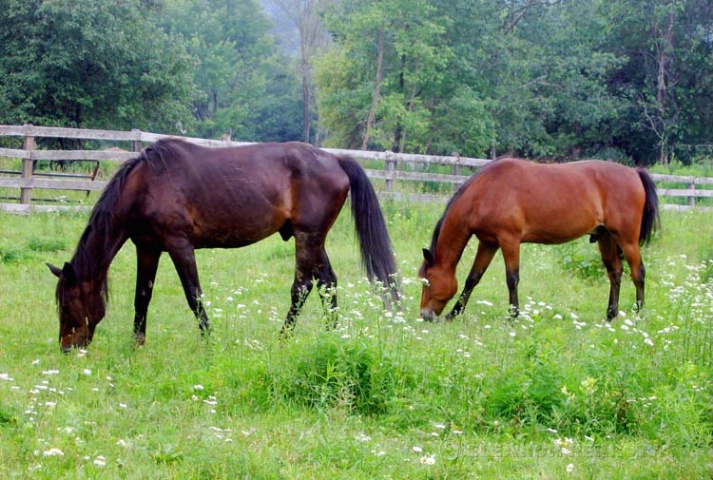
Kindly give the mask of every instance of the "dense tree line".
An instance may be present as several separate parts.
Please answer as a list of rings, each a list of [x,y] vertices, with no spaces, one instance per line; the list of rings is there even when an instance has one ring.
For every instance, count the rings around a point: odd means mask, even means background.
[[[145,130],[257,141],[303,139],[323,145],[441,154],[459,153],[471,156],[492,156],[510,152],[529,157],[573,158],[595,156],[648,164],[676,159],[688,163],[710,154],[713,132],[713,8],[711,0],[375,0],[162,0],[0,0],[0,123]],[[284,35],[276,35],[272,19],[283,16],[297,38],[297,48],[287,48]]]

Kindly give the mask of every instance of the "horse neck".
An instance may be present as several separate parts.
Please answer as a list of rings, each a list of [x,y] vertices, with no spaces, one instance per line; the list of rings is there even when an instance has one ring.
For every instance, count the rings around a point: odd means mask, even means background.
[[[455,273],[456,267],[460,260],[468,242],[472,234],[468,228],[466,223],[456,217],[452,210],[444,219],[436,247],[435,256],[437,261],[444,270]]]
[[[110,265],[116,255],[128,238],[123,228],[117,228],[118,222],[112,221],[102,228],[98,228],[92,225],[88,225],[84,232],[71,262],[77,271],[79,278],[97,283],[104,283]]]

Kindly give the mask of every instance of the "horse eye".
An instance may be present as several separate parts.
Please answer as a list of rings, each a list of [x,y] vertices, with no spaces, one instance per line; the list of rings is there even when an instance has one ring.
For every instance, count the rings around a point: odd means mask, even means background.
[[[424,285],[422,286],[429,287],[430,285],[430,281],[426,278],[420,278],[421,282]]]

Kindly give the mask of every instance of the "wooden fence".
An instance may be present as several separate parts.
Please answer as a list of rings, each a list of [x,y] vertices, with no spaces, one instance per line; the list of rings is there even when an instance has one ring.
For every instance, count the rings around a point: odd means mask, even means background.
[[[0,188],[20,190],[15,203],[0,203],[0,211],[23,213],[35,211],[86,209],[83,205],[38,204],[38,199],[33,199],[33,189],[93,191],[102,190],[107,183],[96,177],[100,161],[123,162],[136,156],[143,147],[160,139],[174,136],[143,132],[139,130],[125,131],[113,131],[31,126],[0,126],[0,137],[21,137],[23,149],[0,148],[0,157],[21,159],[21,167],[17,170],[0,169]],[[445,202],[452,190],[438,194],[404,193],[409,188],[396,188],[397,183],[404,185],[408,182],[431,182],[456,186],[466,180],[474,170],[486,164],[491,160],[456,156],[439,156],[331,149],[324,149],[335,154],[346,154],[362,160],[375,160],[384,165],[384,169],[366,168],[367,176],[384,181],[384,187],[380,194],[411,201],[430,201]],[[710,206],[697,206],[697,199],[713,197],[713,178],[688,177],[652,174],[653,179],[659,186],[659,196],[670,198],[686,198],[685,204],[666,203],[665,208],[679,210],[698,208],[713,210]],[[126,149],[108,148],[100,150],[45,150],[36,148],[38,138],[57,138],[86,140],[105,145],[120,142],[130,147]],[[69,173],[54,171],[34,171],[34,165],[37,160],[54,161],[77,161],[92,162],[94,167],[90,172]],[[181,137],[187,141],[209,147],[245,145],[249,143]],[[450,173],[430,173],[422,171],[429,165],[441,165],[440,170]],[[680,187],[668,188],[671,183]]]

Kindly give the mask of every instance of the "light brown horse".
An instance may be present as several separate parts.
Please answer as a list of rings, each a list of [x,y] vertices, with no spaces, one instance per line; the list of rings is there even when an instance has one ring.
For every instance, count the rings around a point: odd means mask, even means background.
[[[152,296],[155,277],[162,252],[168,253],[180,278],[187,301],[203,332],[208,331],[209,323],[203,304],[194,250],[202,248],[234,248],[248,246],[278,232],[284,241],[295,238],[295,274],[291,292],[291,305],[282,331],[291,329],[313,285],[317,285],[332,325],[335,321],[337,279],[325,249],[325,239],[351,191],[351,205],[364,265],[370,280],[381,282],[396,301],[399,295],[395,277],[396,265],[383,216],[374,190],[362,168],[352,158],[336,156],[304,143],[274,143],[228,148],[206,148],[174,139],[159,141],[122,166],[110,181],[96,204],[71,260],[61,268],[47,265],[59,279],[56,294],[60,323],[59,337],[62,350],[86,346],[91,342],[96,326],[104,316],[107,296],[107,273],[114,256],[128,239],[135,244],[137,257],[134,332],[137,343],[144,344],[148,306]]]
[[[654,183],[646,171],[611,162],[592,160],[561,164],[541,164],[519,159],[508,158],[494,161],[472,176],[452,197],[434,231],[430,248],[423,250],[424,261],[419,273],[423,283],[420,313],[425,320],[436,320],[457,290],[456,267],[470,238],[475,235],[479,241],[475,260],[467,277],[463,291],[446,319],[451,319],[463,311],[474,288],[479,282],[499,248],[503,253],[512,315],[518,315],[518,286],[521,243],[558,244],[568,242],[588,234],[591,242],[597,242],[610,282],[610,291],[607,315],[609,322],[617,315],[622,270],[621,253],[627,261],[636,290],[636,309],[643,308],[645,270],[638,247],[649,241],[659,222],[658,199]]]

